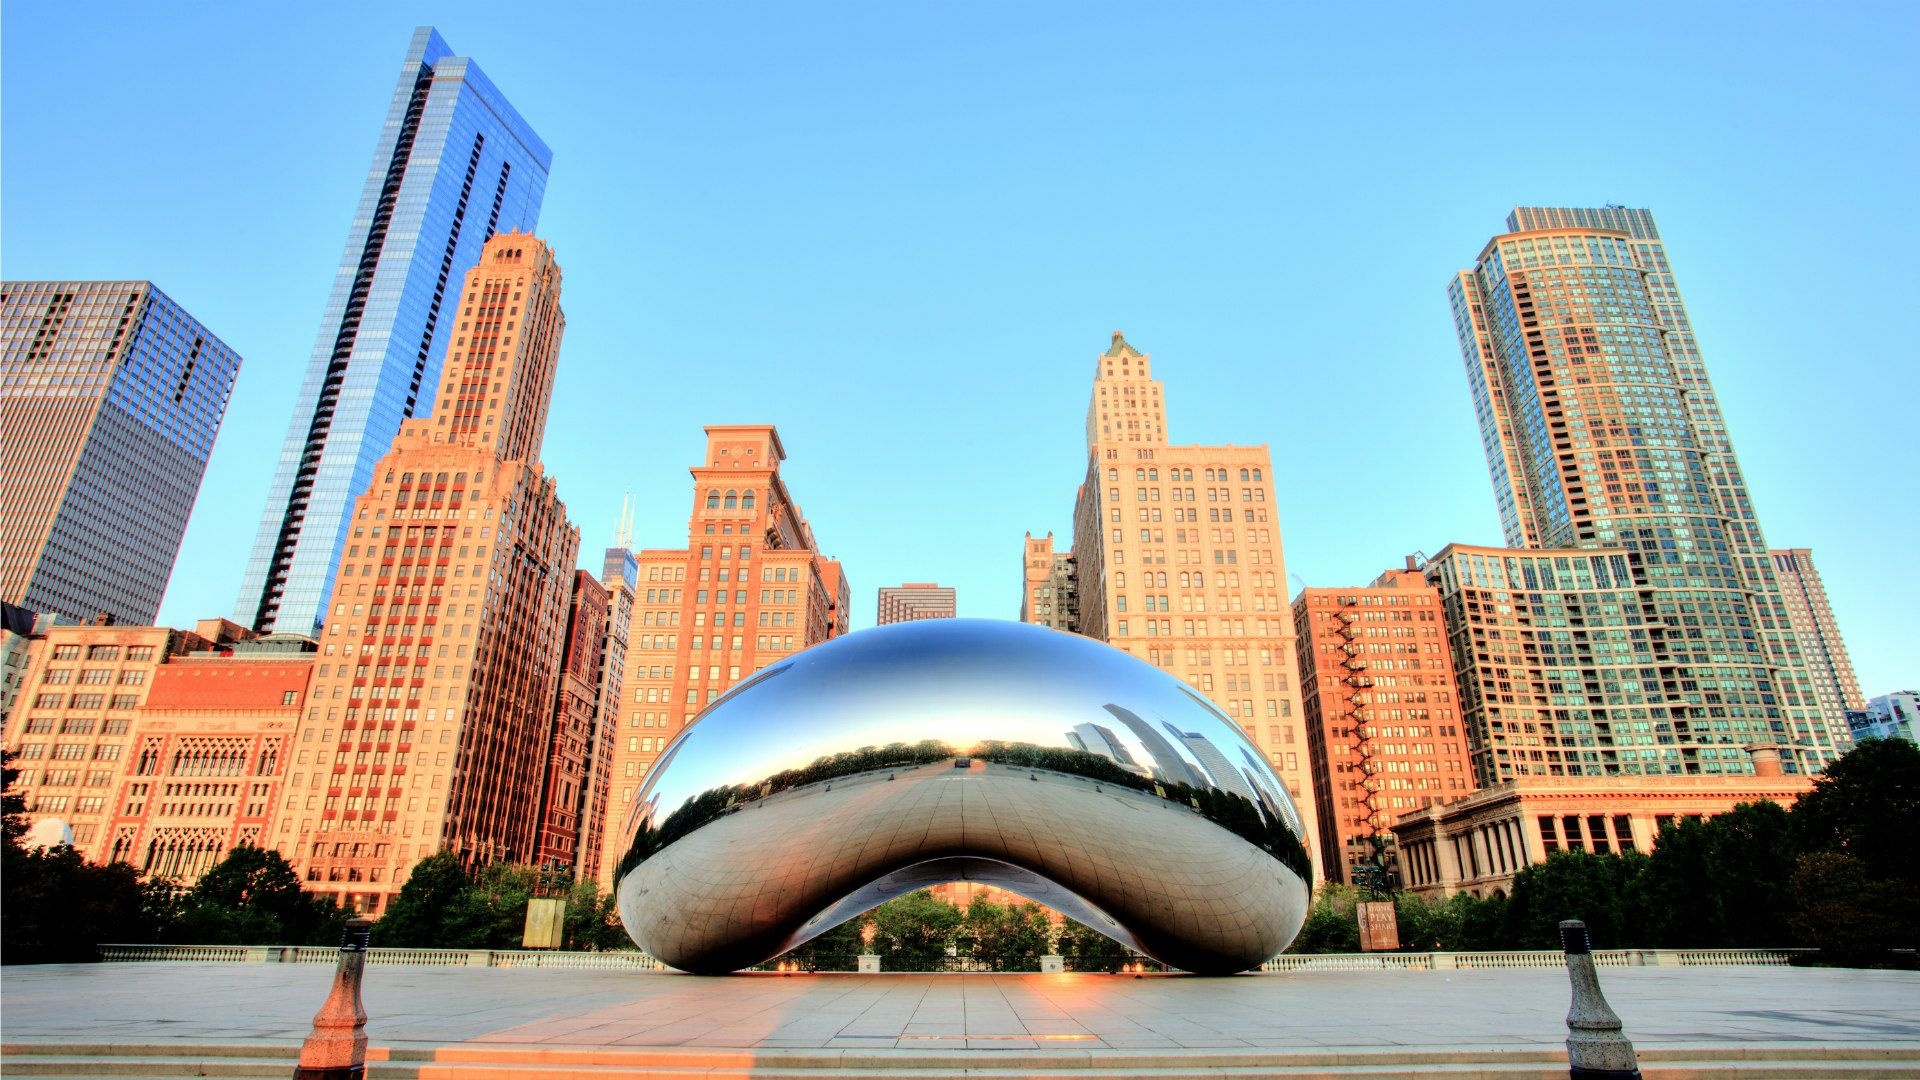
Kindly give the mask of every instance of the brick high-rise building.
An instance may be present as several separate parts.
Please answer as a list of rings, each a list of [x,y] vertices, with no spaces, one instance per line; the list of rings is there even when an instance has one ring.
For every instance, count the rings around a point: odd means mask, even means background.
[[[483,244],[498,231],[532,231],[537,224],[551,152],[471,59],[457,56],[431,27],[420,27],[412,38],[366,178],[245,572],[234,619],[257,628],[312,635],[323,620],[349,534],[352,502],[377,481],[377,463],[401,428],[439,383],[444,360],[471,331],[455,325],[447,290],[478,262]]]
[[[0,601],[85,622],[104,612],[121,624],[146,625],[156,618],[242,358],[152,284],[141,280],[0,283],[0,511]]]
[[[1817,771],[1847,744],[1845,717],[1821,704],[1652,214],[1638,209],[1520,207],[1450,288],[1450,298],[1508,545],[1516,571],[1556,566],[1541,550],[1560,550],[1567,568],[1606,563],[1606,582],[1577,587],[1617,593],[1623,610],[1583,612],[1589,628],[1609,629],[1619,617],[1647,616],[1631,646],[1640,661],[1618,700],[1556,688],[1531,716],[1509,718],[1565,749],[1623,733],[1614,723],[1645,724],[1656,748],[1763,739],[1784,743],[1788,770]],[[1549,591],[1509,574],[1492,591]],[[1476,567],[1495,557],[1481,548],[1467,562]],[[1546,748],[1527,743],[1514,766]],[[1500,681],[1540,681],[1533,671]],[[1497,706],[1508,691],[1488,689]],[[1458,580],[1491,582],[1492,574]]]
[[[1409,561],[1408,569],[1386,571],[1366,588],[1307,588],[1293,602],[1305,722],[1313,770],[1323,869],[1329,879],[1355,885],[1377,868],[1404,876],[1390,830],[1395,820],[1416,810],[1461,799],[1475,788],[1457,703],[1454,674],[1439,594]]]
[[[502,233],[489,240],[458,301],[454,335],[431,418],[407,421],[353,507],[344,558],[333,586],[310,703],[301,724],[294,774],[271,840],[309,880],[359,910],[381,911],[419,859],[445,848],[469,863],[534,862],[541,824],[540,800],[579,538],[538,458],[563,330],[560,269],[545,243],[527,234]]]
[[[1078,575],[1079,632],[1108,642],[1187,681],[1231,717],[1268,758],[1293,795],[1310,840],[1318,835],[1312,781],[1298,700],[1297,662],[1270,458],[1266,446],[1173,445],[1168,442],[1161,383],[1150,375],[1149,359],[1114,332],[1111,347],[1098,358],[1087,424],[1089,462],[1075,507],[1073,553]]]
[[[540,793],[541,830],[533,863],[544,870],[574,871],[582,862],[585,823],[596,817],[588,804],[593,793],[590,772],[598,722],[598,707],[609,618],[609,593],[589,571],[574,571],[561,670],[551,718],[546,775]]]
[[[622,526],[616,545],[605,550],[601,584],[608,594],[608,612],[599,668],[600,675],[587,776],[588,789],[582,816],[580,854],[575,870],[576,881],[599,880],[606,857],[605,847],[612,796],[613,759],[616,752],[626,660],[637,586],[637,560],[629,547],[631,540],[631,502],[623,509]]]
[[[1059,552],[1054,549],[1053,535],[1050,531],[1044,538],[1034,538],[1030,532],[1025,535],[1023,550],[1023,588],[1020,612],[1021,621],[1075,633],[1079,627],[1077,605],[1077,573],[1073,555],[1069,552]]]
[[[878,590],[876,625],[935,618],[955,618],[957,613],[956,590],[951,587],[941,587],[934,583],[907,583],[896,587],[882,587]]]
[[[1788,619],[1811,674],[1815,695],[1824,711],[1860,711],[1866,706],[1810,548],[1774,549],[1769,552],[1784,598]]]
[[[635,796],[662,750],[712,701],[743,678],[795,652],[848,631],[849,590],[839,563],[821,556],[809,526],[778,470],[787,455],[773,425],[708,426],[705,462],[691,469],[694,489],[686,549],[649,549],[638,552],[635,612],[629,636],[606,837],[599,880],[607,887],[627,846]]]
[[[205,620],[191,632],[158,627],[56,626],[31,640],[27,689],[8,727],[6,745],[20,755],[21,785],[31,820],[57,819],[70,824],[76,851],[93,862],[125,861],[151,877],[189,884],[236,845],[261,845],[288,770],[294,729],[305,702],[316,658],[314,641],[295,637],[258,637],[225,620]]]

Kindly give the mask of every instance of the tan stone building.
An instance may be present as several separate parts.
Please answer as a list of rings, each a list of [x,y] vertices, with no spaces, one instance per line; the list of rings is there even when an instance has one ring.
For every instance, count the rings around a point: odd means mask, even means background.
[[[1357,868],[1379,867],[1404,877],[1392,839],[1392,821],[1412,811],[1461,799],[1475,788],[1457,703],[1453,669],[1439,594],[1408,561],[1408,569],[1386,571],[1366,588],[1308,588],[1293,600],[1306,733],[1312,761],[1323,871],[1329,879],[1355,885]]]
[[[1030,532],[1025,535],[1023,551],[1023,589],[1019,620],[1069,632],[1078,632],[1077,566],[1072,553],[1055,551],[1053,535],[1050,531],[1044,538],[1035,538]]]
[[[1650,854],[1662,828],[1681,818],[1709,818],[1743,804],[1767,799],[1788,807],[1814,785],[1811,776],[1780,774],[1777,748],[1755,748],[1755,773],[1681,776],[1654,782],[1624,777],[1526,777],[1486,788],[1450,805],[1432,807],[1401,818],[1393,828],[1402,854],[1404,888],[1424,897],[1441,898],[1463,891],[1481,897],[1510,894],[1517,872],[1560,850],[1581,850],[1599,854],[1633,851]]]
[[[707,426],[706,460],[692,469],[693,495],[687,548],[639,551],[633,623],[629,631],[619,726],[612,755],[612,789],[599,880],[611,888],[616,865],[630,842],[633,801],[661,752],[710,703],[742,679],[784,657],[849,630],[850,593],[839,563],[821,556],[810,527],[778,471],[787,454],[773,425]]]
[[[1813,681],[1813,691],[1824,712],[1860,712],[1867,708],[1810,549],[1771,549],[1769,553],[1780,585],[1787,618]]]
[[[1114,332],[1111,346],[1098,360],[1087,422],[1089,462],[1075,506],[1073,556],[1078,575],[1079,632],[1114,645],[1188,682],[1230,716],[1267,756],[1299,806],[1310,844],[1318,835],[1313,785],[1298,690],[1297,661],[1270,456],[1266,446],[1174,445],[1168,442],[1162,384],[1150,374],[1150,360]]]
[[[322,636],[318,670],[294,751],[293,773],[270,839],[311,885],[359,910],[380,912],[419,859],[445,848],[469,862],[534,862],[551,713],[557,690],[579,536],[538,458],[563,328],[560,269],[545,244],[528,234],[508,233],[490,238],[451,315],[454,333],[431,417],[407,421],[374,471],[373,484],[356,501]]]

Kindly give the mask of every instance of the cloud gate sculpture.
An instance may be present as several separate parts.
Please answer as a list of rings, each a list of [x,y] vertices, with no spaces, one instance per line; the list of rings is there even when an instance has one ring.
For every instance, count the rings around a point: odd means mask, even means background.
[[[1304,921],[1312,872],[1296,809],[1256,746],[1212,703],[1158,668],[1089,638],[1007,621],[941,619],[892,625],[840,637],[790,657],[750,677],[710,706],[662,756],[636,801],[617,885],[622,922],[639,947],[671,966],[695,973],[722,973],[765,961],[892,897],[945,881],[972,880],[1010,888],[1170,965],[1198,973],[1225,974],[1256,966],[1288,945]]]

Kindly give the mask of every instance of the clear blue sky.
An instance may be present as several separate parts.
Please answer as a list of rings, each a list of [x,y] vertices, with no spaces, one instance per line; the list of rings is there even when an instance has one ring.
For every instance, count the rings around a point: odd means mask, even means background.
[[[1174,441],[1271,445],[1290,571],[1313,585],[1361,584],[1411,551],[1500,538],[1443,290],[1518,203],[1649,206],[1657,213],[1771,544],[1814,548],[1867,694],[1920,684],[1914,641],[1916,335],[1920,7],[1911,4],[1377,5],[905,4],[559,5],[555,15],[515,5],[57,4],[7,3],[0,46],[0,267],[8,278],[151,278],[246,359],[161,619],[227,615],[409,31],[430,22],[488,73],[555,150],[540,229],[564,263],[569,324],[545,454],[596,567],[626,490],[639,499],[638,546],[682,544],[703,423],[775,421],[790,452],[787,475],[825,550],[846,561],[864,626],[878,585],[925,579],[958,586],[963,615],[1014,616],[1023,531],[1068,533],[1094,359],[1119,327],[1165,378]]]

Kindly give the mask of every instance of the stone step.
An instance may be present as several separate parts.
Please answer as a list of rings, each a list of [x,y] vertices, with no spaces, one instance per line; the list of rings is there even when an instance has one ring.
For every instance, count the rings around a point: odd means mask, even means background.
[[[1456,1080],[1560,1080],[1567,1075],[1564,1052],[1552,1047],[1368,1048],[1247,1051],[796,1050],[613,1049],[471,1045],[370,1047],[368,1080],[592,1080],[638,1076],[677,1080],[1195,1080],[1271,1077],[1370,1080],[1433,1074]],[[1920,1080],[1920,1045],[1884,1044],[1821,1047],[1803,1044],[1726,1044],[1701,1047],[1648,1047],[1640,1056],[1644,1080],[1836,1080],[1850,1076],[1878,1080]],[[128,1079],[195,1077],[287,1077],[297,1056],[298,1046],[164,1044],[133,1046],[69,1043],[13,1044],[0,1047],[0,1071],[15,1076],[95,1076]]]

